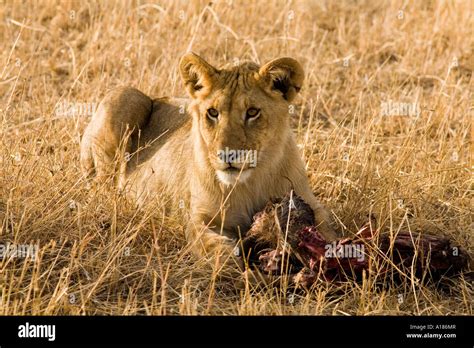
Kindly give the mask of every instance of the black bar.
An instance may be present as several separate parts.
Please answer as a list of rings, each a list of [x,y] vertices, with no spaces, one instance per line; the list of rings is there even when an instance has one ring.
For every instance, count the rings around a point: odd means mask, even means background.
[[[338,345],[372,345],[385,346],[402,344],[433,347],[441,345],[473,347],[474,339],[474,317],[426,316],[422,317],[408,316],[401,317],[375,316],[366,317],[318,316],[230,317],[197,317],[183,316],[151,317],[97,316],[93,317],[75,316],[62,317],[56,316],[15,316],[11,317],[0,317],[0,344],[2,348],[20,344],[22,346],[44,344],[48,345],[89,344],[125,344],[134,346],[148,344],[173,344],[202,345],[230,343],[245,346],[252,344],[262,345],[279,343],[292,347],[298,344],[308,344],[313,347],[323,344],[334,347]],[[31,330],[31,325],[55,325],[55,336],[53,341],[46,338],[19,337],[20,325],[23,325],[23,335],[26,331],[26,322]],[[406,334],[455,334],[456,337],[442,337],[408,338]]]

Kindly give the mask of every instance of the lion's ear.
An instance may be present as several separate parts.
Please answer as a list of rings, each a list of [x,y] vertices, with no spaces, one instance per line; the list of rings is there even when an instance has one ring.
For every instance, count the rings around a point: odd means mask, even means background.
[[[302,67],[295,59],[287,57],[282,57],[271,61],[260,68],[259,73],[260,78],[267,88],[275,92],[281,93],[285,100],[290,101],[294,99],[294,98],[301,88],[304,78],[304,72]]]
[[[179,66],[180,73],[184,84],[189,94],[193,98],[197,98],[206,96],[210,92],[215,78],[218,72],[216,69],[195,53],[190,52],[184,55],[181,59]]]

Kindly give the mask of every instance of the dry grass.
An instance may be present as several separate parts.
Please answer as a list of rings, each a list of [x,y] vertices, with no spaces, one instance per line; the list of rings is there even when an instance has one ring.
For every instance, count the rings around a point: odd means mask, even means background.
[[[301,60],[308,76],[301,97],[297,100],[294,129],[303,151],[314,190],[352,233],[364,214],[375,213],[385,233],[403,230],[446,234],[470,252],[474,250],[471,159],[472,77],[474,49],[472,1],[371,2],[309,1],[221,1],[213,2],[161,1],[158,5],[141,2],[104,1],[99,3],[42,1],[24,3],[0,0],[0,115],[0,241],[20,244],[33,243],[40,245],[35,262],[11,257],[0,261],[0,314],[402,314],[473,314],[473,284],[459,279],[449,292],[418,284],[413,279],[384,290],[375,288],[373,278],[360,283],[320,284],[309,293],[296,293],[292,304],[286,291],[271,289],[230,290],[214,281],[214,275],[188,253],[183,234],[185,215],[177,210],[167,214],[162,206],[138,210],[109,187],[88,187],[80,172],[78,162],[80,136],[89,118],[84,115],[63,115],[55,112],[62,103],[98,103],[108,89],[120,85],[132,85],[153,96],[184,94],[177,70],[178,58],[190,48],[218,65],[237,59],[251,59],[261,63],[284,54]],[[420,116],[382,116],[382,102],[419,103]]]

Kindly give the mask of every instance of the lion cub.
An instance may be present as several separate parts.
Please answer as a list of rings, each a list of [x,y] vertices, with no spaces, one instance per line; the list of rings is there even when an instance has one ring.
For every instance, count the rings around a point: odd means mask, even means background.
[[[285,57],[273,60],[262,66],[248,62],[229,68],[217,69],[195,54],[190,52],[182,58],[179,66],[181,77],[191,99],[160,98],[151,99],[136,89],[127,87],[115,89],[104,98],[85,131],[81,144],[81,165],[86,175],[95,174],[100,178],[117,177],[121,187],[140,202],[154,197],[160,198],[164,191],[176,200],[188,202],[190,209],[190,218],[186,232],[187,239],[199,257],[212,256],[219,252],[232,255],[240,234],[249,228],[254,214],[262,209],[270,199],[283,196],[292,189],[312,207],[321,230],[329,240],[337,237],[331,228],[329,214],[314,196],[308,182],[303,162],[298,151],[290,125],[289,104],[299,92],[304,78],[303,68],[295,59]],[[125,155],[127,161],[120,161]]]

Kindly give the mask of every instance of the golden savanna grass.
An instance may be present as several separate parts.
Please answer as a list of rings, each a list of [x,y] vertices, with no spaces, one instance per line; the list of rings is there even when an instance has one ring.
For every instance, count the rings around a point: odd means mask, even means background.
[[[472,87],[474,19],[471,1],[257,1],[160,1],[152,4],[144,1],[59,2],[46,0],[31,2],[0,0],[0,243],[37,244],[39,248],[36,260],[8,257],[0,260],[0,314],[157,314],[319,314],[354,315],[395,314],[400,315],[473,314],[473,284],[461,277],[448,290],[421,284],[412,277],[386,288],[375,286],[377,278],[369,275],[362,283],[318,284],[309,292],[295,292],[270,287],[234,289],[232,284],[222,284],[203,262],[192,257],[183,235],[187,212],[164,204],[138,209],[109,185],[90,185],[79,170],[79,139],[89,119],[88,112],[114,86],[131,85],[154,97],[185,94],[177,69],[180,56],[191,49],[217,65],[247,59],[262,63],[282,55],[299,59],[306,71],[305,85],[294,106],[293,125],[314,191],[331,209],[349,236],[373,212],[384,234],[402,230],[446,235],[470,253],[474,249],[471,151]],[[420,115],[383,115],[385,105],[397,106],[403,103],[417,107]]]

